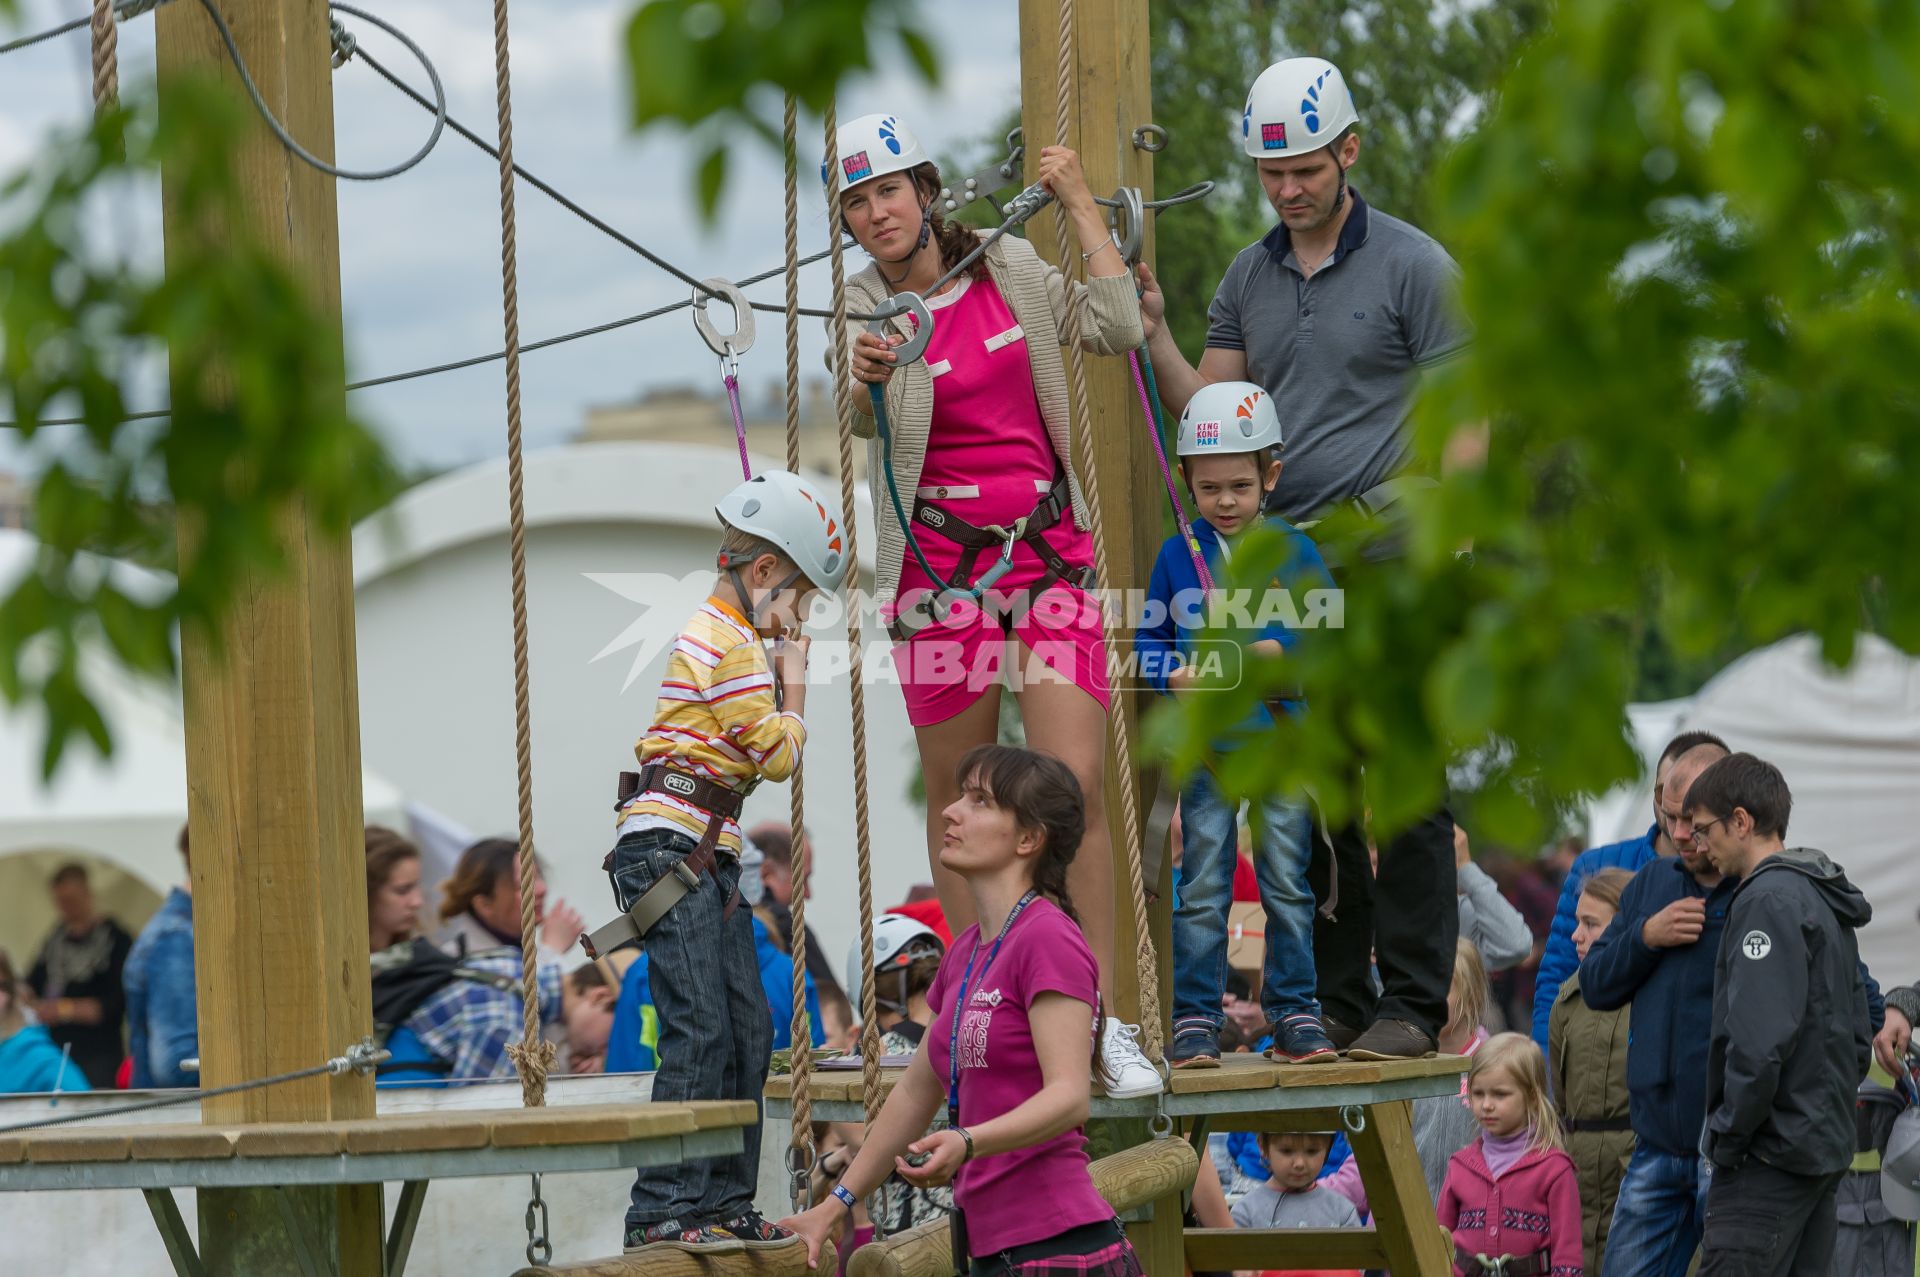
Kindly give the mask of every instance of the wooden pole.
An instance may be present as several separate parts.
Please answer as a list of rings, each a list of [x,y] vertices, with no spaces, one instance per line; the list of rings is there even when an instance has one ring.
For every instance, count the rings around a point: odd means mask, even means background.
[[[371,1031],[352,583],[348,539],[321,531],[297,499],[276,518],[285,569],[245,583],[221,632],[182,634],[201,1079],[203,1089],[309,1067],[339,1054]],[[178,3],[155,14],[161,111],[170,109],[172,82],[186,75],[223,84],[252,122],[232,160],[240,201],[233,226],[191,225],[181,216],[170,174],[162,174],[168,248],[209,233],[248,237],[280,258],[332,323],[320,339],[342,343],[335,181],[289,154],[256,116],[206,10]],[[298,1189],[284,1202],[271,1189],[200,1192],[201,1245],[209,1273],[260,1276],[305,1272],[380,1273],[379,1188]],[[325,0],[219,0],[260,93],[291,134],[324,160],[333,156],[330,38]],[[330,1120],[373,1116],[375,1094],[369,1077],[316,1078],[208,1101],[204,1121]],[[219,530],[181,527],[182,557]],[[201,372],[175,366],[177,379]]]
[[[1133,130],[1152,121],[1148,0],[1075,0],[1071,117],[1074,133],[1066,142],[1079,153],[1093,194],[1107,197],[1118,185],[1138,186],[1146,199],[1153,197],[1151,155],[1132,144]],[[1093,441],[1105,513],[1111,585],[1116,591],[1143,590],[1160,538],[1158,472],[1126,361],[1089,357],[1087,370]],[[1040,149],[1056,141],[1060,0],[1021,0],[1022,125],[1027,154],[1027,181],[1034,180]],[[1116,904],[1114,993],[1119,1017],[1137,1022],[1140,1006],[1133,914],[1126,898],[1125,841],[1119,785],[1140,785],[1140,776],[1121,777],[1109,757],[1106,812],[1115,861]],[[1147,1272],[1182,1272],[1181,1197],[1177,1192],[1155,1203],[1153,1223],[1128,1227]],[[1058,260],[1053,218],[1043,215],[1026,224],[1042,260]],[[1152,917],[1163,969],[1167,965],[1167,894],[1163,886]],[[1121,693],[1114,707],[1137,722],[1138,698]],[[1151,792],[1141,790],[1142,825],[1151,806]],[[1149,218],[1146,246],[1151,257],[1153,228]],[[1108,624],[1126,624],[1132,618],[1108,618]],[[1170,988],[1163,977],[1161,1006]]]

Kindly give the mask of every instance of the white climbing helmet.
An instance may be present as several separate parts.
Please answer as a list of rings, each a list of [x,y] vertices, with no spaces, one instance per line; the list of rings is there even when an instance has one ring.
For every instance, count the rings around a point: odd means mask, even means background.
[[[1249,93],[1242,120],[1243,142],[1246,153],[1253,158],[1274,158],[1303,154],[1323,148],[1360,120],[1342,72],[1332,63],[1318,57],[1296,57],[1274,63],[1259,75]]]
[[[861,183],[889,174],[904,171],[930,161],[912,132],[894,115],[875,114],[862,117],[839,127],[836,136],[843,192]],[[823,157],[820,180],[827,186],[829,175],[827,159]]]
[[[878,983],[878,978],[893,973],[905,973],[920,958],[944,956],[945,947],[936,931],[916,919],[896,914],[883,914],[875,919],[873,930],[874,965],[877,995],[888,986]],[[848,953],[846,986],[849,1000],[857,1016],[861,1003],[862,975],[860,943],[856,938]],[[882,1001],[882,1005],[903,1015],[906,1008]]]
[[[768,470],[736,487],[715,506],[716,514],[725,525],[760,538],[778,549],[814,587],[830,592],[837,591],[848,573],[845,526],[838,510],[807,481],[787,471]],[[721,562],[722,568],[731,569],[744,564]]]
[[[1176,453],[1181,457],[1237,454],[1284,447],[1281,425],[1270,395],[1261,387],[1250,382],[1228,381],[1207,384],[1193,394],[1180,418]]]

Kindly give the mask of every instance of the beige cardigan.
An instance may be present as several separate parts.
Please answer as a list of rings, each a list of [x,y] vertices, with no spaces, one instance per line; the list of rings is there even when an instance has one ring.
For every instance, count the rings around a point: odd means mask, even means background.
[[[1063,277],[1056,267],[1042,261],[1029,241],[1005,235],[983,255],[989,274],[1024,332],[1035,391],[1053,450],[1067,476],[1076,524],[1084,531],[1089,526],[1071,452],[1069,387],[1061,347],[1067,315]],[[933,402],[932,376],[924,358],[896,371],[887,386],[886,405],[894,441],[893,462],[902,502],[910,516],[926,453]],[[1082,312],[1082,346],[1098,355],[1119,355],[1140,345],[1143,333],[1135,288],[1129,274],[1071,285],[1086,300]],[[869,478],[878,528],[876,564],[879,602],[893,600],[907,547],[886,492],[881,450],[873,418],[857,407],[853,412],[854,433],[869,440]],[[871,313],[890,293],[876,266],[871,265],[847,281],[847,305],[852,313]],[[891,321],[902,336],[912,336],[911,328],[902,316]],[[866,396],[865,383],[856,383],[852,393]],[[865,326],[849,324],[850,336],[856,336]]]

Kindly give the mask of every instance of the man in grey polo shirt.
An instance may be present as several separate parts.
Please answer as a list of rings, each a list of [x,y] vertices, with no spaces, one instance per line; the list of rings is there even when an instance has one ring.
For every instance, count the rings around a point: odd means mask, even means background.
[[[1440,246],[1417,228],[1368,206],[1345,180],[1360,151],[1359,120],[1341,71],[1321,58],[1292,58],[1267,68],[1252,86],[1241,124],[1246,149],[1280,222],[1264,239],[1238,253],[1210,304],[1207,345],[1197,369],[1181,354],[1164,322],[1165,298],[1142,266],[1142,310],[1163,403],[1177,414],[1199,387],[1220,380],[1252,380],[1270,390],[1284,426],[1286,463],[1267,508],[1295,522],[1312,519],[1344,500],[1382,511],[1423,478],[1405,473],[1410,453],[1407,424],[1419,370],[1459,350],[1469,335],[1456,307],[1458,267]],[[1451,815],[1444,807],[1381,847],[1377,877],[1369,868],[1365,831],[1355,825],[1332,839],[1339,882],[1337,921],[1321,921],[1316,937],[1317,972],[1327,1034],[1358,1059],[1430,1055],[1447,1016],[1446,1000],[1457,933]],[[1368,973],[1375,953],[1384,989],[1376,998]]]

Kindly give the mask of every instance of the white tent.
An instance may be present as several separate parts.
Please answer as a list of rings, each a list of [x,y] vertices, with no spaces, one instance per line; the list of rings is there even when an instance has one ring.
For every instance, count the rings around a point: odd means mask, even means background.
[[[0,947],[30,954],[53,921],[45,891],[36,889],[52,864],[74,859],[109,872],[96,875],[96,888],[106,906],[131,927],[144,921],[143,903],[150,908],[183,875],[175,840],[186,817],[185,738],[178,690],[138,681],[103,657],[83,660],[84,675],[114,736],[113,756],[104,759],[85,741],[74,743],[50,785],[41,782],[44,715],[38,707],[11,708],[0,702],[0,888]],[[38,542],[28,533],[0,528],[0,597],[4,597],[38,552]],[[377,775],[363,772],[363,798],[367,819],[406,828],[403,796]],[[163,577],[123,563],[107,568],[131,590],[164,585]]]
[[[1733,748],[1758,755],[1781,768],[1794,795],[1787,843],[1821,848],[1843,867],[1873,905],[1875,918],[1862,934],[1862,954],[1883,986],[1904,985],[1920,978],[1920,742],[1920,664],[1878,637],[1862,636],[1852,665],[1838,672],[1823,663],[1817,640],[1804,634],[1748,654],[1715,676],[1691,699],[1630,707],[1629,713],[1648,774],[1640,783],[1601,798],[1590,811],[1591,839],[1597,844],[1639,836],[1651,822],[1651,769],[1666,741],[1681,730],[1703,729],[1721,736]]]

